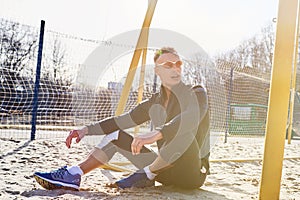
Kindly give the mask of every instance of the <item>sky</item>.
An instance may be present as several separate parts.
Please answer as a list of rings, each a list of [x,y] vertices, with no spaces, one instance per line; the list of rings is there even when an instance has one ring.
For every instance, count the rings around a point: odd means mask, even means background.
[[[210,55],[225,51],[234,48],[241,42],[260,32],[261,28],[269,23],[272,23],[272,19],[277,17],[278,4],[278,0],[171,0],[158,0],[151,25],[152,28],[160,28],[175,31],[184,35],[190,38],[196,42]],[[47,0],[0,0],[0,17],[39,27],[41,20],[45,20],[47,29],[80,37],[97,40],[106,40],[121,33],[132,30],[141,28],[149,0]]]

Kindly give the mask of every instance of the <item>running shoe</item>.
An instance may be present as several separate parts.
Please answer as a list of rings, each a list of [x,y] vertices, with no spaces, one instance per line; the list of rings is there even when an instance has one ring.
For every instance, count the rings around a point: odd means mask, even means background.
[[[139,188],[151,187],[155,185],[155,181],[153,180],[148,179],[148,178],[144,170],[138,170],[138,171],[134,173],[128,177],[116,182],[117,187],[122,188],[122,189],[134,187]]]
[[[34,177],[39,184],[44,188],[49,190],[60,189],[75,190],[79,190],[81,179],[81,175],[77,174],[75,175],[70,174],[67,169],[67,165],[57,170],[50,172],[36,172],[34,173]]]

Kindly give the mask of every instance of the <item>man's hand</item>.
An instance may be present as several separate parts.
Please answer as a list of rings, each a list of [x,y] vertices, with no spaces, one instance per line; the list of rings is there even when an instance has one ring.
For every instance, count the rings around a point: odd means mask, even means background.
[[[76,138],[76,143],[79,143],[84,136],[88,133],[88,128],[86,127],[84,127],[81,129],[75,130],[77,129],[70,131],[70,132],[65,142],[67,147],[69,148],[71,147],[72,139],[75,138]]]
[[[131,145],[132,154],[134,155],[138,155],[140,152],[142,148],[145,144],[151,144],[163,138],[161,132],[157,131],[153,131],[155,132],[150,132],[145,134],[136,136],[133,140],[132,144]]]

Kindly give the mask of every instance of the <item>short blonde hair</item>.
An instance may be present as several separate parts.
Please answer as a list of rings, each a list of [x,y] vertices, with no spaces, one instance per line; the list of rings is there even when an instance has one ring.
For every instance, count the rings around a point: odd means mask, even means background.
[[[162,54],[169,53],[173,54],[177,56],[178,56],[178,54],[176,50],[174,48],[170,47],[162,47],[162,48],[157,50],[155,53],[154,58],[154,62],[156,62],[156,61]]]

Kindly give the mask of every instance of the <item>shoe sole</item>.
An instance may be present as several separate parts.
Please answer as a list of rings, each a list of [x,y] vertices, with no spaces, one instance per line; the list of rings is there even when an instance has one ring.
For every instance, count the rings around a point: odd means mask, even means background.
[[[36,175],[34,175],[35,180],[44,188],[48,190],[64,189],[66,190],[79,191],[79,187],[77,188],[65,186],[61,185],[57,183],[52,183]]]

